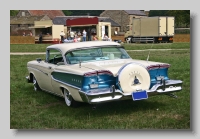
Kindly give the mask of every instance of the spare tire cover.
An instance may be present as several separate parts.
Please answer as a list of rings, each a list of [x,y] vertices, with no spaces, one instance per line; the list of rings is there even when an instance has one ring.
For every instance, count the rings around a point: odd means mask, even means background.
[[[118,75],[118,80],[120,84],[119,86],[124,93],[131,93],[140,90],[148,90],[150,86],[150,76],[146,68],[141,65],[140,65],[136,63],[131,63],[124,66],[119,70]]]

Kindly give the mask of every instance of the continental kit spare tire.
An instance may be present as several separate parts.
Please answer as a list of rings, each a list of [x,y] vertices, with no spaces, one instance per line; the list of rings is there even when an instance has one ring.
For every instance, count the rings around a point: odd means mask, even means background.
[[[146,68],[143,66],[139,64],[135,63],[131,63],[124,65],[118,72],[118,81],[120,85],[119,86],[121,90],[125,93],[131,93],[140,90],[148,90],[150,86],[150,76]]]

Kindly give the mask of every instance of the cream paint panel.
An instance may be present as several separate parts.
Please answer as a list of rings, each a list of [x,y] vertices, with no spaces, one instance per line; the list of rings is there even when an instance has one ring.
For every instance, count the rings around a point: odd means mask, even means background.
[[[166,36],[167,31],[166,22],[166,17],[160,17],[160,18],[159,22],[160,21],[159,25],[160,29],[159,27],[160,31],[160,33],[159,31],[161,37],[162,36]]]
[[[40,85],[42,81],[41,78],[41,77],[45,74],[35,68],[32,68],[28,67],[29,73],[32,73],[33,75],[36,79],[40,87],[42,86]]]
[[[97,26],[97,36],[99,40],[102,40],[102,31],[101,33],[102,26],[100,21]]]
[[[94,71],[93,69],[92,71],[92,67],[87,68],[85,67],[85,63],[82,63],[80,68],[79,64],[69,65],[61,65],[56,67],[55,70],[57,71],[71,73],[79,75],[82,75],[87,72]]]
[[[51,74],[53,70],[56,66],[57,65],[46,63],[45,63],[43,68],[42,66],[42,70],[47,72],[48,73],[48,77],[47,75],[46,79],[47,80],[43,79],[43,83],[42,83],[44,87],[44,89],[49,91],[52,92],[53,92],[53,88],[51,82]],[[51,69],[48,68],[51,67]]]
[[[91,62],[82,64],[84,67],[88,67],[88,71],[89,71],[90,68],[97,70],[107,70],[111,71],[114,75],[115,76],[116,76],[120,68],[124,65],[128,63],[134,62],[132,63],[140,64],[146,67],[151,65],[164,64],[166,63],[154,62],[150,61],[138,60],[126,59],[128,60],[120,59],[118,60],[111,60]],[[75,73],[77,73],[82,74],[83,72],[82,71],[86,72],[87,70],[87,69],[81,70],[80,72],[80,70],[76,68],[72,68],[75,69]],[[90,71],[92,71],[91,69]]]
[[[68,27],[64,26],[64,32],[67,36],[67,28]]]
[[[62,93],[61,88],[64,88],[68,90],[71,94],[75,101],[83,102],[81,96],[79,94],[78,89],[73,88],[69,86],[63,84],[56,81],[52,80],[52,84],[54,91],[53,89],[54,93],[55,93],[60,96],[63,96],[63,91]]]
[[[52,36],[53,40],[55,38],[60,38],[60,34],[62,30],[64,33],[64,25],[52,25]]]
[[[146,67],[147,66],[152,65],[163,64],[167,64],[165,63],[157,62],[141,60],[131,59],[125,59],[127,60],[121,59],[117,59],[119,60],[113,60],[99,61],[84,63],[81,64],[81,68],[80,69],[79,64],[71,65],[58,65],[60,66],[55,65],[55,69],[56,71],[65,72],[71,73],[79,75],[83,75],[84,73],[89,72],[96,70],[101,70],[106,69],[104,70],[109,70],[113,73],[116,74],[118,71],[124,64],[133,62],[140,64],[141,64]],[[45,65],[45,61],[44,64],[42,65]],[[36,67],[38,68],[37,64]],[[43,74],[46,76],[44,73]],[[36,63],[35,61],[34,63]],[[51,65],[53,65],[52,63]],[[47,67],[47,64],[46,65]]]
[[[74,89],[74,88],[68,86],[64,86],[64,88],[68,89],[68,90],[71,94],[74,100],[76,101],[83,102],[83,101],[78,91],[78,89]]]
[[[96,35],[99,39],[99,32],[100,34],[99,29],[99,22],[96,26]]]
[[[167,36],[174,36],[174,17],[167,17]]]
[[[52,20],[46,20],[42,21],[34,21],[34,25],[37,26],[49,26],[53,25],[53,24]]]
[[[111,23],[109,22],[99,22],[97,26],[99,26],[97,28],[98,32],[97,33],[97,38],[98,36],[99,40],[102,40],[102,38],[104,34],[101,33],[102,31],[101,32],[102,26],[108,26],[108,37],[111,38]]]
[[[133,31],[132,30],[133,36],[140,36],[141,34],[141,20],[139,19],[135,19],[134,18],[133,23],[132,27],[133,25],[132,29]]]
[[[149,18],[140,18],[141,22],[141,32],[140,36],[159,36],[159,23],[158,18],[151,17]]]
[[[35,76],[39,76],[39,80],[37,80],[40,87],[45,90],[48,91],[53,92],[53,89],[51,85],[51,73],[56,65],[47,63],[43,61],[42,61],[36,65],[35,64],[35,68],[36,68],[40,71],[36,73],[40,74]],[[51,67],[51,69],[48,68]]]

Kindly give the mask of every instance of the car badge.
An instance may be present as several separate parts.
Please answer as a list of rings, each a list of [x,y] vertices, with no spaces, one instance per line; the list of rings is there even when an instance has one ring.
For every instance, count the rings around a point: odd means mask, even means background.
[[[133,82],[133,85],[141,84],[139,81],[139,79],[137,79],[136,75],[135,78]]]

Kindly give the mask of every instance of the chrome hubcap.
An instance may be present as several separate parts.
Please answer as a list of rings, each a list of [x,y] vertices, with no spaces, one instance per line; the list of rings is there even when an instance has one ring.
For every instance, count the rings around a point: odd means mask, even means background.
[[[34,77],[33,82],[34,90],[37,91],[37,85],[36,87],[37,82]]]
[[[68,107],[69,106],[71,105],[71,100],[72,98],[70,93],[65,89],[64,92],[65,101]]]

